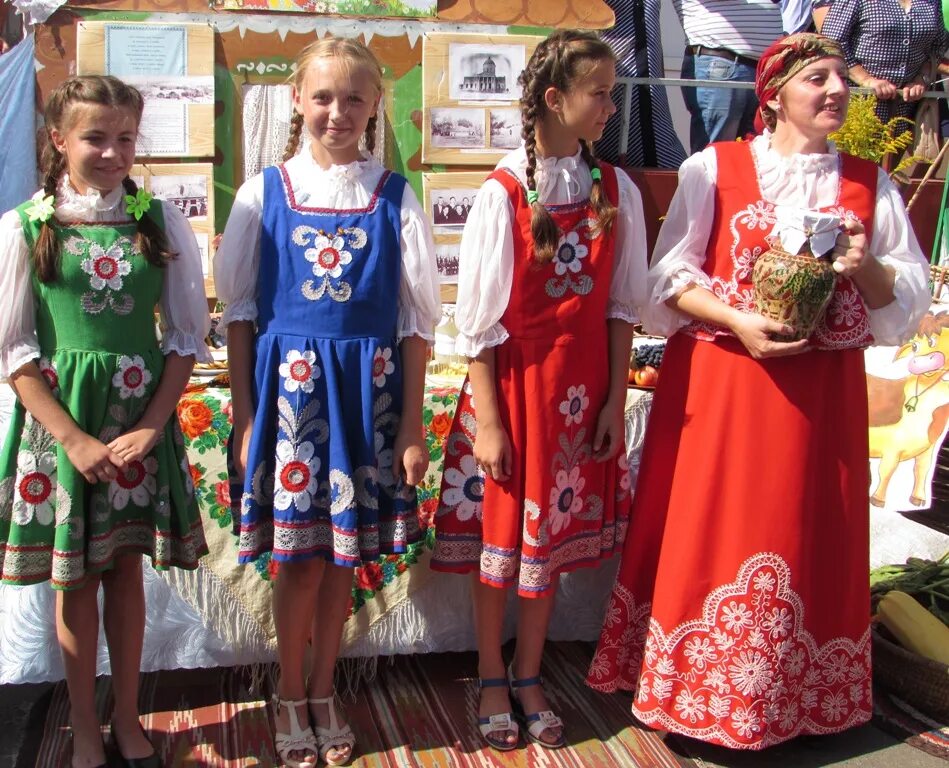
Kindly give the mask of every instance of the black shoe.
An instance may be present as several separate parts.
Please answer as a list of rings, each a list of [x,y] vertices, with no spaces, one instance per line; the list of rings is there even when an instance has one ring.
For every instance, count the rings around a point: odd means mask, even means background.
[[[152,754],[145,757],[135,758],[127,758],[122,755],[117,739],[114,734],[114,726],[109,726],[112,733],[112,743],[114,747],[114,756],[109,762],[109,768],[163,768],[163,764],[161,759],[153,748]],[[141,728],[143,735],[147,737],[143,728]]]

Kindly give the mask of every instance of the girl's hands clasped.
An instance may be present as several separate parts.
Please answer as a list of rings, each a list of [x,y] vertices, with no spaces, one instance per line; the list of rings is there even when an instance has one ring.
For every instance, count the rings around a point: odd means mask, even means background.
[[[161,432],[156,428],[138,426],[114,439],[108,444],[108,448],[127,462],[141,460],[152,450]]]
[[[82,433],[73,440],[64,441],[63,446],[71,463],[89,483],[110,482],[115,479],[120,471],[125,471],[127,467],[127,461],[99,440],[85,433]]]
[[[491,423],[483,424],[479,422],[473,448],[473,454],[477,465],[484,470],[486,476],[496,481],[505,481],[510,478],[511,470],[512,450],[509,437],[505,429],[498,423]]]
[[[400,428],[395,440],[393,450],[393,472],[396,477],[401,476],[408,485],[416,486],[422,481],[429,464],[429,454],[424,438],[419,429],[406,429]]]

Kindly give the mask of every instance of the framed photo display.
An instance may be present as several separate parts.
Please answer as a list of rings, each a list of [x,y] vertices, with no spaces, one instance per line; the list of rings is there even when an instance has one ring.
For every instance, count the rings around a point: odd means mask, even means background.
[[[520,143],[520,88],[517,81],[534,49],[543,38],[538,36],[515,35],[432,34],[423,36],[423,123],[422,162],[430,164],[473,165],[492,165]]]
[[[184,214],[194,232],[202,257],[202,266],[205,277],[210,276],[210,250],[214,224],[214,209],[212,163],[176,163],[166,164],[134,165],[129,174],[135,182],[155,197],[172,203]]]
[[[488,171],[463,171],[460,172],[426,173],[422,174],[424,200],[423,205],[433,226],[433,230],[436,235],[458,235],[459,239],[476,195],[489,173]]]

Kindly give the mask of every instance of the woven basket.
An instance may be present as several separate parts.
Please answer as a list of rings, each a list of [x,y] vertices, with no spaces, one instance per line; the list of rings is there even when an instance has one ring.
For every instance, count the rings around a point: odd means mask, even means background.
[[[898,697],[918,710],[943,723],[949,723],[949,667],[909,651],[883,636],[875,626],[872,631],[873,675],[875,681]]]
[[[794,341],[808,338],[819,323],[833,294],[836,282],[836,275],[829,260],[815,258],[809,250],[796,256],[786,252],[779,241],[775,238],[769,250],[760,255],[755,262],[752,274],[755,304],[759,314],[791,327],[793,331],[789,336],[779,335],[774,337],[784,341]]]

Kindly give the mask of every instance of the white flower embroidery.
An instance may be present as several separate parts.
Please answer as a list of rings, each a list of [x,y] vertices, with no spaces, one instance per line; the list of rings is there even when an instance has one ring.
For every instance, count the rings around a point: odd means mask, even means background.
[[[378,387],[383,387],[386,381],[386,377],[394,372],[395,366],[392,360],[392,349],[388,347],[384,348],[377,348],[373,361],[372,368],[373,384]]]
[[[686,642],[684,648],[684,652],[691,665],[698,670],[704,670],[708,662],[717,660],[717,654],[708,638],[696,637]]]
[[[139,354],[132,357],[121,355],[118,361],[119,370],[115,373],[112,379],[113,386],[119,388],[120,398],[125,399],[132,397],[140,398],[144,396],[146,387],[152,380],[152,374],[145,366],[144,359]]]
[[[125,508],[131,500],[136,506],[145,507],[156,492],[157,487],[155,475],[158,469],[158,460],[152,456],[148,456],[142,461],[133,461],[128,463],[124,472],[120,471],[115,479],[110,482],[108,493],[109,501],[113,508],[120,510]]]
[[[286,362],[280,364],[278,371],[287,392],[294,392],[299,389],[306,393],[311,393],[314,389],[314,381],[320,377],[321,373],[319,367],[315,365],[316,355],[312,350],[294,350],[287,352]]]
[[[737,733],[744,738],[750,738],[761,729],[760,719],[753,710],[743,707],[739,707],[731,716],[732,723]]]
[[[129,261],[125,258],[125,253],[120,243],[116,242],[108,250],[104,250],[98,243],[91,243],[89,248],[88,257],[81,262],[81,269],[90,276],[90,285],[93,290],[101,290],[106,287],[114,291],[122,290],[123,284],[122,278],[130,273],[132,267]]]
[[[793,625],[793,617],[788,609],[784,607],[774,607],[764,618],[762,622],[762,626],[764,630],[768,631],[771,639],[775,640],[786,636]]]
[[[305,250],[304,255],[307,260],[313,263],[312,270],[315,276],[320,277],[327,275],[333,278],[339,278],[342,273],[342,267],[352,262],[352,255],[344,249],[346,241],[340,235],[330,238],[325,235],[319,235],[314,240],[314,247]]]
[[[836,722],[841,720],[847,709],[847,701],[845,696],[840,692],[826,695],[821,702],[821,709],[825,718],[831,722]]]
[[[738,691],[746,695],[758,696],[770,686],[773,678],[773,672],[771,664],[763,654],[757,651],[742,651],[729,667],[729,676]]]
[[[555,271],[557,275],[563,275],[568,272],[577,273],[581,271],[582,267],[581,260],[588,255],[588,248],[579,242],[579,235],[576,231],[572,231],[560,238],[554,260]]]
[[[773,575],[766,571],[762,571],[755,576],[753,580],[754,588],[760,591],[772,591],[775,584],[775,580]]]
[[[584,384],[576,386],[570,386],[567,391],[567,395],[566,400],[562,401],[559,406],[559,412],[565,416],[565,426],[568,427],[574,424],[580,424],[583,418],[584,413],[590,402],[589,397],[586,396],[586,388]]]
[[[838,325],[843,325],[849,327],[855,325],[858,321],[860,317],[860,308],[857,291],[842,290],[835,298],[831,305],[830,310],[833,316],[834,322]]]
[[[19,453],[17,459],[17,473],[18,477],[12,515],[14,522],[19,525],[26,525],[34,518],[40,525],[48,525],[53,522],[52,494],[55,487],[56,459],[54,452],[40,452],[34,453],[24,450]]]
[[[315,448],[312,442],[305,441],[295,448],[289,440],[282,440],[277,443],[276,454],[277,458],[275,491],[274,492],[274,508],[285,511],[292,504],[301,512],[309,511],[314,495],[318,488],[318,473],[321,463],[319,457],[315,456]]]
[[[444,473],[444,479],[446,484],[441,495],[441,500],[447,505],[455,508],[455,514],[459,520],[466,521],[475,517],[480,520],[481,512],[481,504],[484,492],[484,480],[477,468],[474,456],[470,454],[461,455],[458,468],[452,467],[447,468]]]
[[[551,531],[555,535],[568,526],[572,516],[580,512],[583,503],[580,494],[585,485],[585,478],[580,477],[580,466],[574,466],[570,471],[560,470],[556,474],[554,487],[550,490],[549,505],[549,515]]]
[[[731,601],[728,606],[722,607],[722,618],[726,628],[732,632],[739,633],[745,628],[749,628],[753,625],[752,614],[747,608],[744,603],[738,604],[734,601]]]
[[[687,689],[682,689],[676,697],[674,709],[680,712],[684,718],[688,718],[690,722],[694,724],[699,720],[704,720],[707,707],[705,704],[705,697],[700,695],[695,695]]]

